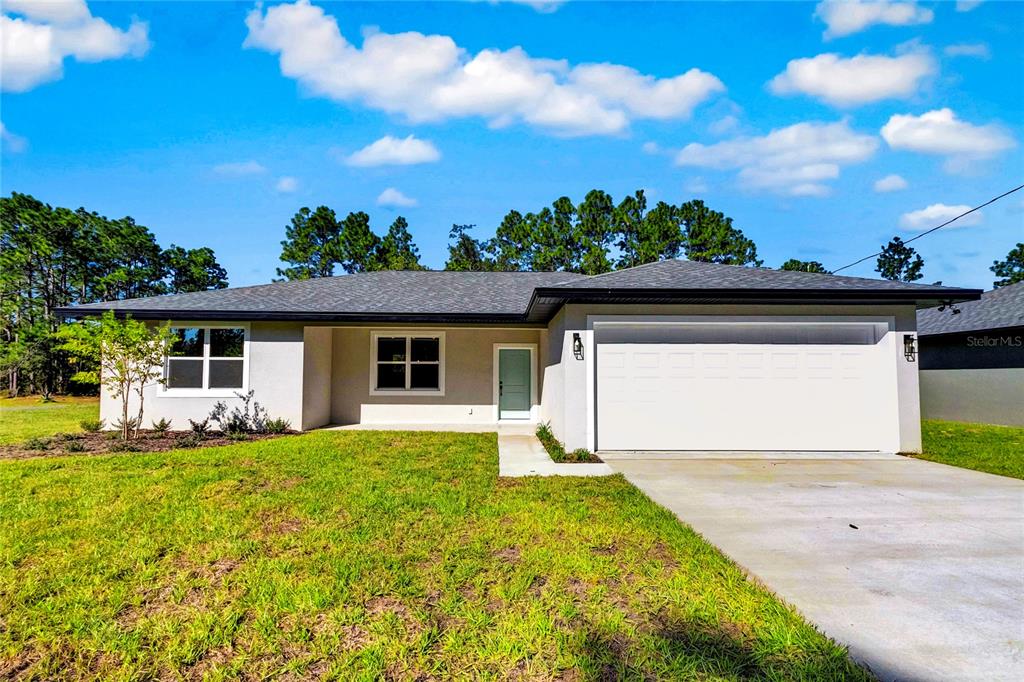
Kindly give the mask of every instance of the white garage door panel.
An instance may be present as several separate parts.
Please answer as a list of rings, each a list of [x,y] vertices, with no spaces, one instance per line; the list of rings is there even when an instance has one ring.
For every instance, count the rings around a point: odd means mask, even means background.
[[[597,343],[597,447],[603,450],[882,450],[891,446],[895,411],[893,378],[886,372],[886,344],[699,344]]]

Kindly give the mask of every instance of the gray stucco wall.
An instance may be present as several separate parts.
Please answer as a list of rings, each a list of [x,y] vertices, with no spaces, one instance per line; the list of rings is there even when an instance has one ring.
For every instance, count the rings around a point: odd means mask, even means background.
[[[326,425],[331,422],[331,381],[333,353],[333,335],[331,327],[305,327],[304,332],[304,349],[302,395],[302,429],[306,430]]]
[[[547,352],[542,370],[546,379],[546,389],[541,413],[551,424],[553,432],[569,448],[592,447],[589,438],[587,396],[594,379],[587,374],[593,370],[593,364],[575,359],[572,352],[572,336],[575,331],[584,339],[588,355],[593,353],[592,332],[588,330],[587,317],[592,315],[703,315],[738,316],[884,316],[894,318],[895,348],[902,349],[902,337],[916,330],[916,309],[912,306],[807,305],[766,306],[762,305],[638,305],[632,306],[569,304],[551,321],[546,344]],[[921,447],[920,434],[920,411],[917,364],[904,361],[901,349],[893,360],[893,370],[897,378],[900,452],[919,452]]]
[[[1024,368],[1001,368],[997,369],[930,369],[920,371],[921,395],[921,409],[924,418],[1005,425],[1024,426]]]

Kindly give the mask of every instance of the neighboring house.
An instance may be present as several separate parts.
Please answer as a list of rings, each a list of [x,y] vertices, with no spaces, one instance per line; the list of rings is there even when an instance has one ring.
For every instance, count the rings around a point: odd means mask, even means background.
[[[303,429],[352,423],[491,424],[507,420],[546,421],[567,447],[609,450],[809,450],[920,451],[918,365],[909,359],[918,308],[978,298],[981,291],[856,278],[669,260],[592,277],[566,273],[389,271],[85,305],[60,311],[76,317],[110,310],[139,319],[170,322],[180,341],[166,365],[167,384],[146,389],[146,419],[169,418],[177,429],[205,416],[216,402],[252,388],[271,414]],[[117,419],[115,401],[104,395],[100,415],[109,422]]]
[[[1024,282],[983,293],[979,300],[956,305],[958,313],[954,314],[950,308],[921,310],[918,314],[921,359],[920,366],[922,415],[926,418],[1009,425],[1024,425]]]

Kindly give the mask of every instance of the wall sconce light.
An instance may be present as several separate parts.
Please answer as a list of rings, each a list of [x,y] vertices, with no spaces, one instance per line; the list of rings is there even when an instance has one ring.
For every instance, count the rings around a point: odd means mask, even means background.
[[[910,335],[906,335],[903,340],[904,344],[904,353],[905,359],[909,362],[915,362],[917,355],[916,338]]]
[[[581,337],[579,333],[573,333],[573,353],[574,357],[578,360],[583,360],[583,345]]]

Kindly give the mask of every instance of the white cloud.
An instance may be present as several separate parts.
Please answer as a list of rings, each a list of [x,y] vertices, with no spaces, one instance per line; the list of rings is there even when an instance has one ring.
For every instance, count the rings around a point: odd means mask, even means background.
[[[381,206],[388,207],[409,207],[416,206],[418,203],[416,199],[407,196],[397,189],[393,187],[387,187],[377,198],[376,203]]]
[[[699,195],[707,193],[709,191],[710,187],[703,177],[697,176],[689,180],[684,186],[684,190],[688,193],[694,195]]]
[[[922,209],[905,213],[900,218],[900,225],[902,229],[910,231],[923,231],[937,226],[971,209],[969,205],[946,205],[938,202]],[[976,211],[951,224],[950,227],[967,227],[981,224],[983,217],[981,211]]]
[[[652,141],[648,141],[643,144],[641,148],[644,153],[651,155],[655,155],[661,153],[662,149],[658,143]]]
[[[853,106],[893,98],[907,98],[915,93],[923,79],[935,73],[935,64],[930,54],[922,49],[898,56],[860,55],[850,58],[844,58],[834,53],[821,54],[811,58],[796,59],[789,62],[785,70],[768,83],[771,90],[778,95],[805,94],[837,106]]]
[[[267,172],[267,168],[253,159],[248,161],[224,163],[214,166],[213,170],[216,174],[229,177],[240,177],[258,175]]]
[[[149,49],[148,24],[134,19],[126,30],[118,29],[102,19],[92,16],[83,0],[52,2],[30,2],[26,0],[9,0],[2,5],[4,13],[0,18],[0,79],[3,91],[20,92],[29,90],[42,83],[62,78],[64,58],[72,57],[81,62],[95,62],[126,57],[141,57]]]
[[[992,56],[988,45],[984,43],[977,43],[975,44],[958,44],[950,45],[944,48],[944,54],[949,57],[973,57],[987,60]]]
[[[245,20],[249,30],[244,46],[279,54],[282,74],[295,79],[310,93],[345,102],[359,102],[368,107],[400,115],[412,122],[438,121],[461,117],[482,117],[495,127],[524,122],[558,135],[614,134],[625,130],[632,119],[683,119],[689,117],[695,107],[725,87],[714,75],[695,69],[671,78],[656,78],[616,64],[584,64],[572,66],[565,60],[535,59],[518,46],[507,50],[484,49],[474,55],[457,45],[451,37],[413,32],[390,34],[377,32],[364,35],[361,48],[342,37],[336,19],[305,0],[292,3],[254,9]]]
[[[0,121],[0,143],[5,151],[12,153],[20,153],[24,151],[28,148],[28,141],[27,139],[12,132]]]
[[[711,123],[708,127],[709,132],[715,135],[724,135],[736,129],[739,125],[739,119],[733,115],[727,115]]]
[[[946,170],[950,172],[962,171],[976,161],[987,159],[1016,146],[1015,140],[1000,126],[993,124],[977,126],[958,119],[952,109],[944,108],[915,116],[910,114],[893,115],[880,131],[890,148],[946,156]]]
[[[828,26],[823,34],[825,40],[844,36],[859,32],[877,24],[900,26],[930,23],[935,16],[931,10],[918,7],[914,0],[905,1],[879,0],[825,0],[817,5],[814,15]]]
[[[904,190],[908,187],[907,181],[901,176],[897,174],[891,174],[875,181],[873,188],[875,192],[881,193],[885,193]]]
[[[502,3],[526,5],[541,13],[553,13],[569,0],[491,0],[492,4],[498,4]]]
[[[410,135],[404,138],[398,138],[386,135],[345,158],[344,161],[347,165],[359,167],[367,167],[387,165],[411,165],[435,162],[441,159],[441,153],[430,141],[422,140]]]
[[[283,193],[291,193],[297,191],[299,184],[298,179],[292,176],[281,176],[275,184],[276,191]]]
[[[676,157],[676,165],[718,169],[723,170],[738,169],[738,177],[742,184],[754,189],[761,189],[794,196],[821,196],[827,194],[830,188],[825,182],[839,178],[842,166],[865,161],[875,153],[879,143],[874,136],[857,133],[851,129],[846,121],[831,123],[806,122],[775,130],[762,137],[740,137],[710,145],[692,143],[680,150]]]
[[[957,0],[955,8],[957,12],[969,12],[976,8],[981,4],[983,0]]]

